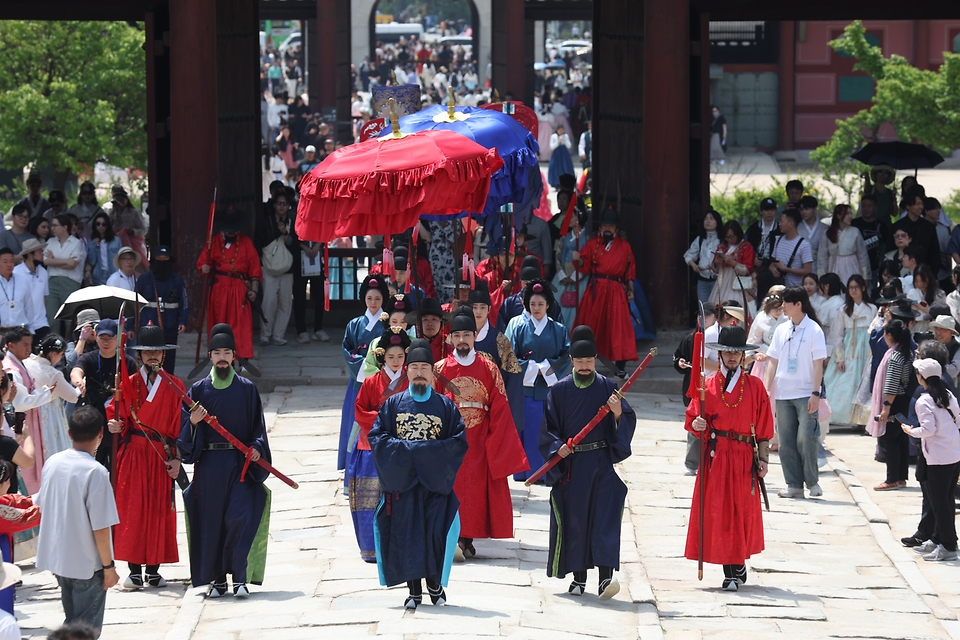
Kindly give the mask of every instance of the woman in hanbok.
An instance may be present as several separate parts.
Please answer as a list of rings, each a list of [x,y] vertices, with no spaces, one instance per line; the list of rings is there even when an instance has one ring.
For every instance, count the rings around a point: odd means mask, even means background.
[[[553,284],[560,293],[561,314],[563,318],[565,326],[572,330],[574,325],[577,308],[576,302],[581,299],[589,281],[589,275],[581,274],[579,278],[579,289],[577,285],[576,269],[572,263],[572,253],[581,249],[590,237],[584,226],[586,215],[582,219],[579,212],[571,218],[570,229],[566,237],[561,240],[559,256],[559,267],[555,275]],[[572,296],[567,294],[565,301],[564,296],[567,292],[575,292],[575,300],[569,300]]]
[[[804,276],[802,281],[802,285],[805,290],[818,318],[821,318],[821,308],[826,299],[821,292],[820,283],[820,278],[812,272]]]
[[[866,247],[860,230],[852,225],[851,209],[849,205],[842,204],[835,206],[832,223],[823,238],[819,247],[817,271],[821,276],[827,273],[836,273],[842,282],[847,282],[852,275],[858,274],[867,279],[871,277],[871,268]]]
[[[384,335],[390,332],[386,331],[393,327],[398,327],[407,333],[411,340],[416,339],[416,327],[408,325],[404,318],[413,310],[412,300],[402,293],[396,293],[389,296],[384,303],[381,317],[383,321],[383,314],[387,314]],[[372,339],[369,345],[367,354],[361,369],[360,382],[365,382],[366,378],[373,376],[382,368],[382,363],[377,360],[376,350],[383,336]],[[352,434],[350,440],[354,440]]]
[[[930,322],[933,318],[929,310],[935,305],[942,305],[946,303],[946,297],[928,264],[921,264],[916,269],[913,280],[915,295],[906,294],[913,299],[919,298],[918,302],[914,304],[914,309],[919,312],[920,316],[911,330],[915,333],[922,333],[928,331]]]
[[[713,262],[712,270],[719,275],[709,298],[710,304],[732,299],[737,301],[741,306],[745,306],[744,298],[753,296],[753,284],[750,276],[754,268],[754,253],[753,246],[744,240],[744,233],[738,221],[734,220],[726,224],[721,235],[721,243],[717,249]]]
[[[853,424],[866,425],[869,416],[864,406],[856,404],[857,390],[861,383],[865,368],[869,367],[872,355],[869,343],[869,328],[877,313],[877,307],[864,299],[867,289],[866,280],[860,274],[853,274],[848,280],[844,305],[833,321],[830,328],[831,334],[829,341],[833,347],[832,354],[825,371],[824,381],[832,412],[831,422],[838,424]]]
[[[573,165],[570,151],[572,144],[570,137],[563,126],[561,124],[551,136],[549,145],[552,151],[548,166],[548,182],[551,187],[558,188],[560,183],[560,176],[566,174],[575,175],[575,171]]]
[[[67,344],[63,338],[56,334],[49,334],[39,343],[39,353],[30,356],[24,363],[37,388],[48,387],[52,388],[52,401],[39,407],[43,452],[43,459],[47,460],[56,453],[71,448],[72,444],[68,434],[67,419],[64,402],[75,404],[80,394],[79,390],[75,388],[65,379],[63,374],[56,366],[64,356]]]
[[[769,361],[766,354],[776,328],[783,320],[783,305],[782,292],[786,288],[782,285],[775,285],[770,287],[761,307],[750,328],[748,343],[757,345],[760,349],[750,354],[754,361],[750,374],[763,380]],[[768,389],[772,415],[776,417],[776,383],[773,379]],[[778,438],[775,432],[770,445],[771,451],[778,451]]]
[[[537,112],[538,118],[538,133],[539,155],[541,162],[549,161],[553,150],[550,146],[551,137],[555,134],[556,120],[550,108],[549,98],[545,96],[545,100],[541,107]]]
[[[342,411],[337,464],[338,471],[345,468],[350,434],[352,433],[354,422],[354,408],[362,380],[362,366],[371,342],[382,334],[384,326],[381,320],[382,307],[389,294],[386,278],[379,274],[367,276],[361,284],[359,293],[366,306],[366,313],[351,320],[346,326],[342,343],[343,354],[347,365],[349,378]]]
[[[549,282],[539,277],[528,282],[523,292],[523,304],[528,316],[515,329],[511,337],[514,351],[523,372],[524,414],[522,425],[518,425],[520,435],[530,466],[529,471],[514,475],[514,480],[524,480],[544,463],[539,450],[540,428],[544,413],[544,402],[550,387],[569,372],[571,364],[568,355],[570,345],[568,332],[564,326],[548,317],[547,313],[552,304],[556,304]]]
[[[387,326],[376,347],[371,347],[380,370],[363,381],[355,405],[355,416],[359,429],[357,434],[351,437],[351,447],[345,472],[345,478],[351,514],[362,559],[369,563],[376,563],[374,533],[374,514],[381,497],[380,486],[368,439],[368,435],[377,417],[379,410],[388,395],[406,390],[409,382],[404,374],[404,362],[407,349],[411,341],[405,330],[397,326]],[[387,391],[393,382],[397,382],[396,387]],[[383,324],[390,323],[388,318]]]

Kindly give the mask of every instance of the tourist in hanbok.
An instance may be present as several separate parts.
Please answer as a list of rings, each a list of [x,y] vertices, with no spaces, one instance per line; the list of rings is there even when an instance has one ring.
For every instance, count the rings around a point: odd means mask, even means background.
[[[865,243],[860,230],[852,225],[851,209],[849,205],[841,204],[834,208],[833,220],[819,247],[817,271],[821,276],[827,273],[836,273],[843,282],[847,282],[853,274],[861,274],[865,280],[871,277],[871,268]]]
[[[821,312],[821,307],[826,300],[825,296],[821,293],[820,280],[818,276],[814,273],[810,273],[805,275],[802,281],[802,285],[807,294],[811,304],[819,319]]]
[[[925,264],[920,264],[914,272],[913,285],[918,296],[909,296],[915,299],[919,297],[919,301],[914,304],[914,309],[921,314],[913,328],[914,333],[922,333],[928,331],[930,322],[933,318],[929,310],[935,305],[941,305],[946,303],[946,297],[930,267]]]
[[[754,268],[754,250],[752,245],[744,240],[744,233],[738,221],[734,220],[727,223],[722,232],[721,243],[717,249],[712,268],[718,275],[716,283],[709,297],[710,304],[730,299],[738,300],[742,305],[746,295],[752,296],[753,282],[750,276]]]
[[[411,339],[401,327],[389,326],[378,340],[380,345],[370,348],[381,370],[363,380],[355,406],[355,417],[360,430],[352,440],[345,473],[346,484],[351,514],[362,559],[366,562],[376,563],[374,533],[374,515],[381,498],[380,486],[368,438],[369,433],[384,401],[389,395],[406,390],[409,382],[404,374],[404,361]],[[387,391],[395,381],[396,387]]]
[[[36,387],[50,387],[52,392],[52,401],[39,407],[44,461],[59,452],[72,447],[67,428],[67,419],[64,402],[75,404],[80,394],[79,390],[73,387],[64,377],[63,372],[55,366],[63,359],[67,344],[58,334],[49,334],[39,343],[39,353],[29,357],[24,363],[33,380]]]
[[[960,325],[960,265],[953,267],[952,276],[952,280],[955,288],[956,289],[946,296],[946,302],[955,321]]]
[[[584,228],[586,221],[586,216],[578,213],[571,217],[570,229],[566,237],[561,240],[560,246],[558,267],[553,283],[560,293],[560,309],[564,325],[569,329],[573,329],[577,308],[576,302],[582,298],[590,279],[587,274],[581,274],[579,278],[579,289],[577,285],[576,269],[573,263],[573,253],[584,247],[589,238],[588,230]],[[572,296],[566,292],[576,292],[575,300],[569,300]]]
[[[843,286],[838,276],[832,273],[826,273],[820,280],[820,289],[825,299],[821,303],[819,308],[814,307],[818,320],[827,342],[828,359],[835,346],[831,341],[832,340],[830,331],[836,318],[845,302]]]
[[[831,335],[828,341],[833,347],[825,373],[825,383],[832,413],[831,422],[838,424],[853,424],[866,425],[870,414],[863,405],[856,404],[857,389],[861,383],[864,371],[870,364],[872,354],[869,343],[869,328],[877,313],[877,307],[865,299],[867,288],[865,279],[860,274],[854,274],[848,280],[844,304],[830,326]]]
[[[529,315],[515,329],[511,337],[513,348],[523,373],[524,413],[522,425],[517,426],[531,470],[541,467],[544,461],[539,450],[540,429],[544,414],[544,403],[550,388],[568,373],[571,365],[568,355],[570,345],[568,332],[563,325],[549,318],[547,314],[548,308],[555,303],[550,283],[538,277],[528,283],[523,295],[524,307]],[[524,480],[531,475],[532,471],[514,475],[515,480]]]
[[[368,275],[361,284],[359,293],[366,306],[366,313],[351,320],[346,326],[342,343],[343,354],[347,365],[349,377],[342,412],[337,464],[339,470],[345,469],[349,439],[354,423],[354,408],[362,380],[362,366],[371,342],[382,334],[384,326],[381,320],[382,307],[389,294],[387,280],[380,274]]]
[[[751,325],[748,339],[749,343],[758,345],[759,349],[751,354],[754,362],[751,374],[763,380],[767,362],[766,352],[772,340],[774,330],[783,318],[783,306],[782,292],[784,288],[782,285],[775,285],[768,290],[768,294],[764,300],[760,311]]]

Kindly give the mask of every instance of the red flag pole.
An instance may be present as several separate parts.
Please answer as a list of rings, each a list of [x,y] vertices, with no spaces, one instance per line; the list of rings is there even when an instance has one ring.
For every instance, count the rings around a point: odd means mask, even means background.
[[[125,303],[121,303],[118,320],[117,366],[115,372],[114,387],[114,420],[121,420],[122,392],[122,383],[126,378],[125,345],[126,339],[124,327],[125,322],[123,308]],[[112,484],[115,490],[116,482],[117,457],[119,445],[119,433],[112,433],[112,449],[110,463],[110,476]]]
[[[696,481],[699,483],[698,502],[698,581],[703,579],[703,527],[706,455],[706,441],[705,432],[699,432],[699,449],[700,453],[698,473]],[[705,313],[701,301],[700,306],[701,313],[698,322],[698,331],[694,340],[694,356],[699,362],[698,373],[699,383],[697,389],[699,393],[699,417],[703,419],[705,412],[705,352],[704,335]]]
[[[609,405],[604,404],[598,411],[595,417],[588,422],[571,440],[568,446],[574,446],[578,444],[597,426],[610,411]],[[653,347],[637,368],[616,392],[621,398],[636,381],[657,353],[657,348]],[[532,475],[525,482],[525,486],[530,486],[545,475],[548,471],[558,464],[563,458],[557,454],[555,454]]]
[[[203,288],[200,320],[198,330],[198,338],[195,357],[195,365],[199,363],[201,345],[205,319],[209,297],[209,292],[210,272],[212,268],[211,260],[212,240],[216,207],[217,190],[215,186],[214,198],[210,206],[208,216],[208,230],[205,248],[206,250],[208,271],[203,275]]]

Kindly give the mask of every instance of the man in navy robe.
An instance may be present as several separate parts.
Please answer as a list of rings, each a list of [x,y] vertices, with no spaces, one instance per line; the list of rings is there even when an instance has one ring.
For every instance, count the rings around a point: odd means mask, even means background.
[[[203,421],[209,415],[217,417],[223,427],[243,443],[253,448],[251,459],[271,460],[261,400],[254,384],[234,372],[235,341],[230,331],[211,334],[208,354],[214,365],[210,375],[194,383],[188,393],[197,404],[191,413],[183,409],[178,445],[184,463],[195,464],[193,480],[183,494],[188,530],[192,586],[210,585],[206,597],[221,597],[227,594],[227,574],[231,573],[234,597],[249,596],[247,583],[262,584],[269,523],[269,492],[263,484],[268,472],[258,465],[251,463],[240,483],[245,458],[235,447]]]
[[[546,475],[546,483],[552,487],[550,498],[550,537],[547,576],[563,578],[569,571],[575,575],[568,592],[573,595],[582,595],[586,587],[587,570],[596,566],[599,571],[599,596],[603,601],[619,593],[619,584],[613,574],[619,567],[621,519],[627,488],[612,466],[632,455],[630,445],[636,426],[636,413],[617,394],[617,384],[595,371],[597,349],[592,330],[585,325],[574,329],[571,350],[573,372],[553,386],[547,395],[544,419],[541,429],[540,450],[546,460],[557,454],[565,458]],[[575,447],[568,443],[597,413],[605,403],[612,411]]]
[[[431,346],[426,340],[418,339],[410,345],[407,357],[407,372],[410,388],[388,398],[382,407],[368,437],[383,494],[375,515],[375,536],[378,568],[382,585],[389,586],[406,583],[410,591],[404,607],[413,611],[422,601],[422,580],[426,579],[429,594],[434,605],[444,604],[450,569],[459,538],[459,502],[453,491],[454,480],[468,448],[464,423],[455,403],[432,390],[434,361]]]
[[[176,345],[180,334],[185,331],[189,312],[186,286],[182,277],[172,271],[173,255],[169,247],[160,245],[151,253],[150,270],[138,277],[136,283],[136,291],[149,302],[140,312],[140,326],[154,325],[163,327],[166,344]],[[162,366],[170,374],[174,374],[176,359],[176,348],[167,353]]]

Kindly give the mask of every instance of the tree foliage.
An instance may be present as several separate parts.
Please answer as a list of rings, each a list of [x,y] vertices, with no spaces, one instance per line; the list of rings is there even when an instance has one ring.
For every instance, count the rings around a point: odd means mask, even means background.
[[[952,149],[960,147],[960,54],[944,53],[944,62],[938,71],[922,70],[912,66],[903,56],[895,55],[884,57],[881,48],[870,44],[866,38],[866,31],[860,21],[855,21],[845,28],[843,36],[828,43],[835,51],[854,57],[857,61],[853,69],[864,71],[875,80],[875,90],[871,107],[837,123],[837,130],[829,141],[811,153],[811,158],[829,170],[835,170],[846,162],[850,154],[868,142],[879,140],[881,128],[889,123],[899,139],[931,146],[942,153],[949,153]]]
[[[13,170],[31,163],[77,173],[102,161],[114,166],[145,169],[147,156],[146,123],[146,75],[143,31],[121,22],[27,21],[1,21],[0,27],[0,109],[0,165]]]

